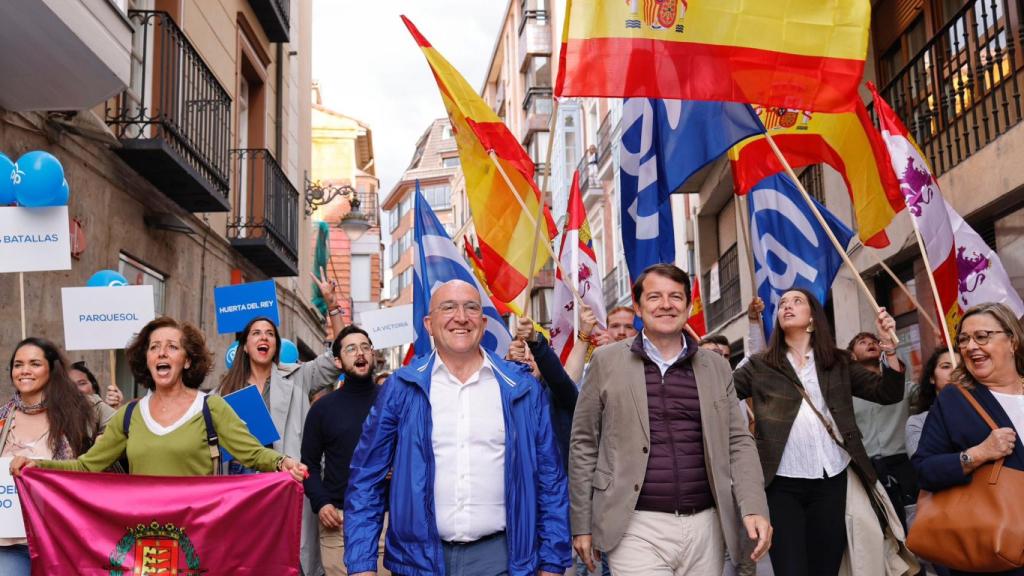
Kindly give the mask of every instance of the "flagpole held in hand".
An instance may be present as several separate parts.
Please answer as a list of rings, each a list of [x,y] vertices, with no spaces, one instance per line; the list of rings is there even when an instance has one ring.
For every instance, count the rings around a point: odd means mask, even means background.
[[[742,234],[742,238],[747,256],[748,266],[753,294],[756,296],[758,287],[755,270],[755,261],[752,249],[752,244],[749,231],[751,226],[746,195],[736,197],[734,204],[739,221],[738,224]],[[763,320],[760,314],[756,320],[751,320],[748,315],[748,321],[756,322],[763,337],[764,331]]]
[[[848,255],[845,248],[841,245],[796,174],[773,139],[770,133],[766,131],[764,135],[766,140],[787,174],[800,192],[807,205],[841,257],[844,263],[851,271],[855,281],[866,297],[876,315],[882,310]],[[899,344],[899,340],[894,330],[890,330],[889,336],[894,344]]]
[[[490,150],[488,155],[506,184],[513,192],[512,196],[516,199],[523,211],[523,212],[534,226],[541,226],[543,218],[536,220],[526,205],[523,199],[500,163],[494,151]],[[558,270],[564,278],[571,278],[562,267],[552,247],[550,242],[544,242],[543,244]],[[576,301],[580,305],[585,305],[580,295],[571,282],[566,283],[573,295]]]
[[[533,309],[533,305],[531,295],[536,275],[534,271],[536,267],[536,256],[541,233],[541,225],[543,221],[544,195],[548,189],[549,179],[551,171],[551,162],[559,105],[559,100],[555,98],[549,124],[549,140],[546,154],[542,184],[540,188],[540,195],[534,227],[533,243],[531,252],[530,275],[525,291],[527,298],[527,308],[530,312],[532,317],[536,317],[537,311]]]

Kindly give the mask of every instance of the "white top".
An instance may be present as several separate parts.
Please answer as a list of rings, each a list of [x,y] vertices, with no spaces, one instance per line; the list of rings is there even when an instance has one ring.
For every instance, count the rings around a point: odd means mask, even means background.
[[[913,457],[917,450],[923,430],[923,427],[929,412],[927,411],[921,413],[912,415],[908,417],[905,428],[905,441],[906,453],[908,457]]]
[[[1010,394],[1006,394],[992,391],[992,393],[1003,409],[1009,417],[1014,428],[1018,435],[1024,431],[1024,395]]]
[[[842,472],[849,465],[850,457],[831,437],[828,431],[805,400],[802,400],[799,410],[789,434],[776,475],[792,478],[821,479],[826,475],[832,477]],[[817,375],[813,352],[808,350],[803,367],[798,368],[792,351],[786,354],[805,390],[819,412],[829,420],[835,430],[835,423],[824,401]]]
[[[150,403],[153,392],[151,389],[139,402],[138,406],[145,424],[151,433],[157,436],[163,436],[168,434],[179,428],[202,411],[203,401],[207,394],[201,391],[198,392],[193,402],[183,415],[177,420],[168,426],[164,426],[158,423],[152,416],[150,408]]]
[[[463,383],[452,375],[438,356],[434,362],[430,391],[430,400],[433,424],[432,443],[435,462],[434,494],[437,526],[442,541],[471,542],[505,529],[506,523],[504,489],[505,425],[500,388],[493,368],[485,355],[482,367]]]
[[[680,352],[673,358],[663,359],[657,347],[650,341],[646,335],[645,329],[642,333],[642,341],[644,349],[648,356],[659,368],[663,377],[668,370],[676,361],[686,353],[687,349],[687,340],[680,334],[683,346]]]

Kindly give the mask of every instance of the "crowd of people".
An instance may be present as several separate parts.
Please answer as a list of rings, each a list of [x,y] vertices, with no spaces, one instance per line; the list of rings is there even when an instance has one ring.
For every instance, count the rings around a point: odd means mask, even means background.
[[[366,331],[330,315],[337,335],[328,351],[302,365],[280,365],[278,327],[268,318],[253,319],[239,335],[235,363],[210,394],[201,391],[213,364],[202,333],[190,324],[162,316],[146,325],[126,351],[133,377],[148,394],[127,402],[111,389],[102,397],[97,379],[83,363],[69,364],[56,344],[33,337],[16,344],[8,367],[16,392],[0,410],[0,447],[17,475],[26,467],[181,476],[288,471],[305,489],[301,566],[307,575],[554,575],[575,567],[576,574],[657,575],[777,574],[785,576],[880,575],[887,556],[901,551],[882,540],[913,525],[918,487],[935,493],[968,483],[973,472],[990,461],[1024,471],[1024,448],[1015,431],[1024,427],[1024,331],[1011,310],[997,303],[967,309],[949,350],[940,346],[912,382],[896,352],[893,317],[881,309],[873,327],[839,349],[822,304],[809,292],[796,288],[781,295],[767,341],[760,323],[763,302],[751,302],[747,356],[733,369],[730,340],[714,335],[699,339],[686,325],[691,306],[689,277],[676,266],[662,264],[649,267],[632,286],[633,306],[610,309],[603,328],[592,310],[581,305],[577,340],[564,362],[529,318],[517,318],[510,352],[503,358],[481,347],[487,321],[476,286],[455,280],[435,288],[424,323],[435,348],[392,374],[378,374],[373,343]],[[221,396],[256,385],[281,439],[264,447]],[[29,575],[30,555],[25,540],[0,540],[0,574]],[[970,396],[999,424],[994,431],[974,412]],[[229,466],[220,463],[215,439],[236,458]],[[335,287],[320,286],[331,309],[336,307]],[[929,565],[919,573],[971,574]],[[881,499],[871,497],[876,485],[883,487]]]

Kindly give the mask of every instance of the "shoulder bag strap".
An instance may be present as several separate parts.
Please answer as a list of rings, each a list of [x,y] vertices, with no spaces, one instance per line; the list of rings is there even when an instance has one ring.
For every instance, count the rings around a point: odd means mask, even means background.
[[[830,422],[816,407],[804,388],[796,383],[791,381],[816,416],[824,426],[832,439],[845,451],[849,452],[841,438],[835,430]]]
[[[991,417],[969,391],[963,385],[953,383],[953,385],[965,398],[968,402],[985,422],[993,431],[999,428]],[[988,480],[989,484],[996,484],[999,474],[1005,462],[1005,457],[995,461],[993,468]]]
[[[214,472],[215,476],[220,470],[220,466],[221,456],[219,446],[219,438],[215,429],[211,412],[208,405],[207,398],[204,397],[203,401],[202,412],[206,429],[206,440],[208,444]]]
[[[129,436],[129,432],[131,420],[139,399],[132,399],[127,405],[123,416],[123,420],[122,424],[124,436],[127,438]]]

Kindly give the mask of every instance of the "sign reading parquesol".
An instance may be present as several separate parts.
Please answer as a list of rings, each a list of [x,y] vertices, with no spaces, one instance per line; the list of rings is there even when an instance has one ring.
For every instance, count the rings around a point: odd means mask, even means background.
[[[43,208],[0,207],[0,273],[60,270],[67,270],[71,267],[69,220],[67,205]]]
[[[153,287],[149,285],[133,286],[93,287],[63,287],[62,293],[65,346],[66,350],[80,350],[123,349],[134,335],[139,332],[144,325],[155,317]]]

